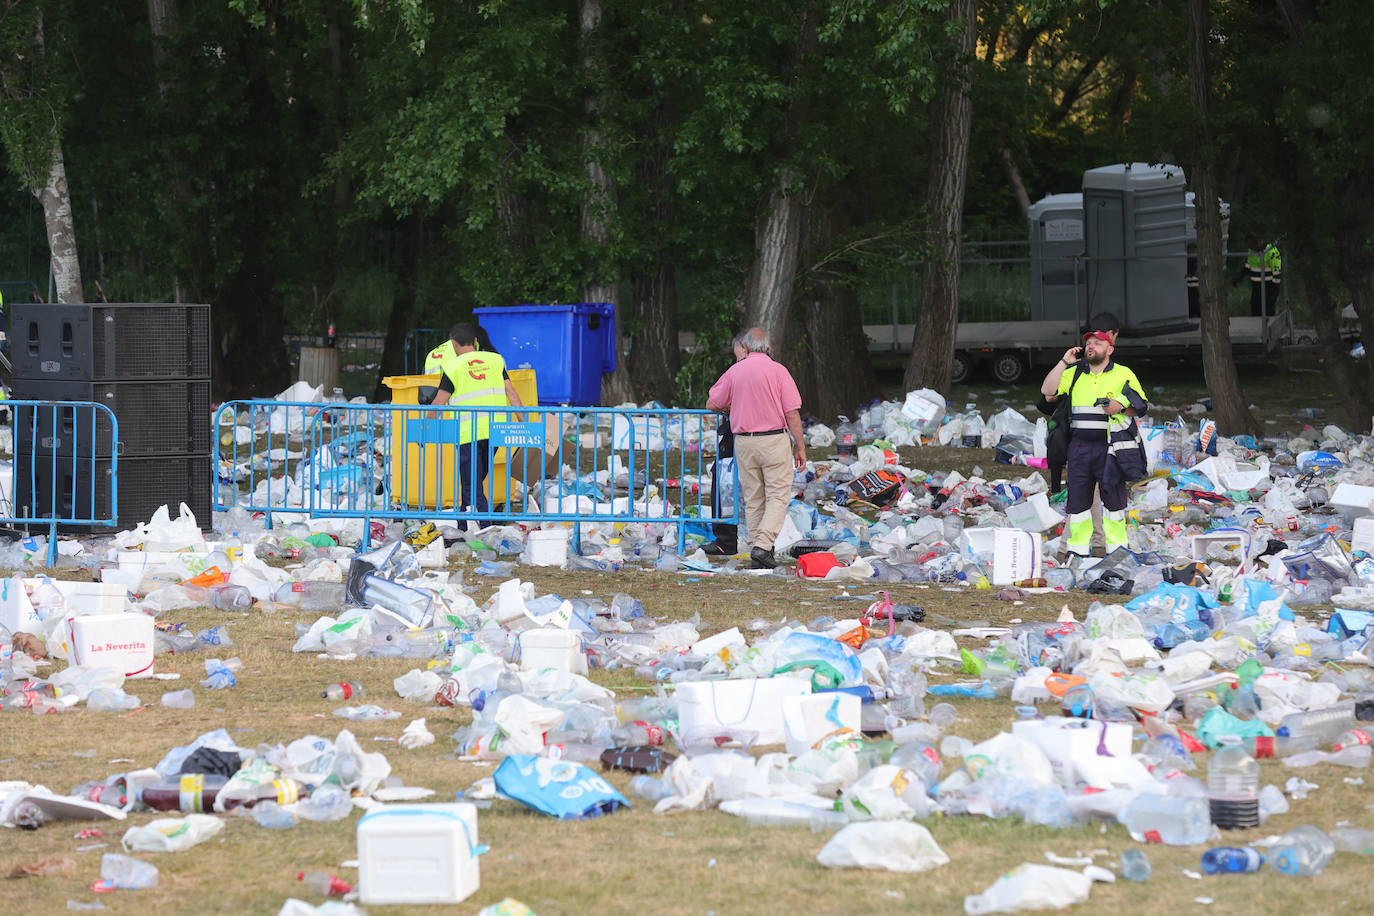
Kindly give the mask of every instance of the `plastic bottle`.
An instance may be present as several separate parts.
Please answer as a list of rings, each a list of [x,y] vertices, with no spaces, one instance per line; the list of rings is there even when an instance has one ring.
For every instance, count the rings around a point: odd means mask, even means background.
[[[297,805],[297,812],[301,818],[317,822],[331,822],[341,820],[351,814],[353,807],[351,795],[346,789],[331,783],[326,783],[315,788],[308,798],[302,799]]]
[[[1258,736],[1242,739],[1241,746],[1256,759],[1268,759],[1286,757],[1303,752],[1317,749],[1322,742],[1318,736],[1308,735],[1306,736]]]
[[[633,721],[619,726],[612,730],[611,739],[618,746],[653,746],[662,745],[664,738],[663,729],[659,726],[645,721]]]
[[[259,826],[270,829],[288,829],[295,826],[299,819],[297,812],[293,807],[283,806],[271,800],[262,800],[253,805],[250,809],[251,816]]]
[[[1061,703],[1061,709],[1064,716],[1076,718],[1089,719],[1093,717],[1094,707],[1094,692],[1087,684],[1076,684],[1064,693]]]
[[[1259,764],[1236,742],[1227,741],[1225,745],[1215,752],[1209,764],[1208,779],[1209,810],[1212,823],[1222,829],[1244,829],[1259,826]]]
[[[1258,872],[1266,857],[1253,847],[1246,847],[1216,847],[1206,850],[1201,857],[1201,869],[1207,874]]]
[[[348,681],[331,684],[322,691],[322,698],[330,700],[345,700],[364,696],[364,687],[358,681]]]
[[[840,423],[836,429],[836,445],[838,458],[841,463],[848,464],[856,460],[861,431],[860,424],[850,421],[847,416],[839,416]]]
[[[224,551],[229,560],[232,565],[236,566],[242,561],[243,553],[243,542],[237,531],[234,531],[226,541]]]
[[[227,585],[214,590],[213,595],[214,606],[219,609],[240,611],[250,609],[254,602],[251,592],[245,587],[238,585]]]
[[[222,662],[218,659],[207,659],[205,665],[207,677],[200,682],[201,686],[207,689],[222,689],[235,686],[237,682],[233,667],[227,662]],[[238,662],[237,658],[228,661]]]
[[[1374,728],[1368,727],[1364,728],[1352,728],[1342,733],[1334,743],[1333,750],[1338,752],[1346,748],[1370,745],[1374,738],[1370,732],[1374,732]]]
[[[1178,797],[1143,794],[1136,797],[1122,813],[1119,819],[1137,842],[1164,843],[1170,845],[1193,845],[1205,842],[1210,833],[1207,800],[1197,797]]]
[[[1304,825],[1281,836],[1271,848],[1270,866],[1275,870],[1285,874],[1311,877],[1319,874],[1333,858],[1335,851],[1335,843],[1323,830],[1311,825]]]
[[[11,815],[14,824],[22,829],[35,830],[44,825],[46,821],[46,814],[38,805],[30,801],[24,801],[17,805]]]
[[[216,797],[227,781],[226,777],[207,774],[184,774],[176,778],[144,787],[138,796],[143,805],[156,811],[213,812]]]
[[[1277,732],[1279,735],[1302,736],[1314,735],[1325,742],[1334,740],[1344,732],[1355,727],[1355,705],[1353,700],[1348,700],[1327,708],[1289,714],[1283,718]]]
[[[888,762],[916,773],[923,780],[925,787],[932,787],[938,782],[942,766],[940,755],[933,745],[925,741],[915,740],[903,744],[895,750]]]
[[[305,884],[319,895],[331,897],[342,897],[352,891],[352,886],[338,878],[326,872],[318,871],[306,873],[307,872],[298,872],[297,879]]]
[[[1132,848],[1124,851],[1120,857],[1120,872],[1123,877],[1134,882],[1145,882],[1152,876],[1152,868],[1147,855],[1143,850]]]
[[[102,856],[101,873],[101,880],[94,884],[93,888],[97,893],[117,888],[122,889],[137,889],[157,887],[159,879],[159,870],[152,864],[126,855],[114,853],[107,853]]]
[[[233,646],[234,644],[223,624],[197,632],[196,639],[202,645],[220,647]]]
[[[620,538],[611,538],[608,542],[606,547],[602,552],[603,557],[611,566],[612,571],[618,571],[623,568],[624,560],[624,556],[623,549]]]
[[[72,788],[68,794],[75,797],[89,800],[116,807],[123,807],[127,801],[126,790],[118,786],[91,781]]]
[[[631,779],[629,787],[631,792],[634,796],[655,802],[669,795],[669,789],[667,785],[661,778],[647,774],[638,774]]]
[[[122,689],[114,688],[96,688],[87,695],[86,708],[90,711],[122,711],[135,709],[140,706],[141,702],[138,697],[126,694]]]

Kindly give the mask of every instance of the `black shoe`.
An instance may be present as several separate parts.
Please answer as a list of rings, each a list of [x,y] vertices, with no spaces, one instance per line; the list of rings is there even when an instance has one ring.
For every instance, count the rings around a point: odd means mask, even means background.
[[[771,549],[756,547],[751,550],[750,555],[753,568],[760,569],[772,569],[777,568],[778,564]]]
[[[733,556],[738,552],[737,545],[726,546],[717,541],[712,541],[703,546],[702,550],[706,555],[719,557],[724,556]]]

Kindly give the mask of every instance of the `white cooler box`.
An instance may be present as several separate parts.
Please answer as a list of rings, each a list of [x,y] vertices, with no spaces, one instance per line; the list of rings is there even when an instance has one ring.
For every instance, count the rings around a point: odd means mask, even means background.
[[[459,903],[480,888],[479,855],[486,850],[478,846],[477,809],[472,803],[435,803],[381,806],[363,815],[357,826],[357,847],[360,901],[365,905]]]
[[[110,614],[125,612],[128,590],[124,585],[101,582],[49,579],[52,584],[62,593],[69,613],[83,615]],[[42,580],[35,578],[26,578],[24,583],[31,588],[36,588]]]
[[[758,744],[784,744],[786,735],[783,711],[785,698],[811,694],[810,677],[777,676],[761,678],[721,679],[682,682],[677,685],[678,718],[682,736],[688,741],[705,736],[729,736],[739,740],[749,739]]]
[[[74,665],[91,668],[104,667],[120,670],[127,678],[148,677],[154,675],[154,621],[152,616],[139,612],[68,616],[65,627],[65,639],[69,662]]]
[[[520,633],[518,637],[521,649],[520,670],[535,671],[551,668],[582,675],[588,673],[586,656],[583,650],[581,637],[577,632],[556,627],[546,627],[527,630]]]

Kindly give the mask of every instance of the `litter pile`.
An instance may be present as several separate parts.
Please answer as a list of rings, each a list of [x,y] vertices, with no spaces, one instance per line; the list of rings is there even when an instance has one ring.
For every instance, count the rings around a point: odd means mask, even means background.
[[[1297,774],[1317,764],[1368,768],[1374,717],[1374,442],[1331,427],[1282,442],[1221,438],[1178,422],[1144,430],[1155,475],[1132,488],[1130,547],[1097,559],[1055,563],[1060,516],[1040,474],[995,480],[902,468],[894,448],[933,441],[990,447],[1007,466],[1032,464],[1044,433],[1010,407],[985,422],[975,410],[951,417],[927,392],[913,392],[904,404],[875,404],[841,432],[863,444],[800,475],[779,550],[800,557],[798,566],[763,572],[676,551],[680,532],[664,524],[582,524],[578,556],[565,530],[496,526],[468,533],[440,522],[411,527],[373,522],[377,549],[361,551],[359,521],[316,521],[269,532],[243,512],[217,519],[223,538],[208,542],[187,510],[80,549],[109,591],[36,577],[0,580],[6,710],[129,709],[124,678],[151,673],[157,651],[228,653],[233,643],[221,626],[192,634],[153,621],[173,610],[196,606],[305,612],[293,651],[346,659],[381,655],[418,660],[386,693],[345,681],[325,691],[343,719],[401,719],[400,705],[470,708],[472,720],[444,739],[415,717],[398,739],[402,751],[448,739],[458,757],[501,762],[456,805],[406,805],[453,846],[450,875],[398,889],[369,874],[363,847],[393,834],[382,807],[359,830],[361,902],[459,901],[476,889],[476,803],[510,799],[558,818],[607,816],[631,801],[590,767],[634,772],[629,791],[661,814],[716,809],[760,826],[834,831],[816,856],[822,865],[918,872],[949,861],[923,822],[933,816],[1015,817],[1051,827],[1115,819],[1139,842],[1210,847],[1199,862],[1206,873],[1269,869],[1291,875],[1317,875],[1341,852],[1374,847],[1366,831],[1305,827],[1269,840],[1238,840],[1314,788]],[[409,787],[388,784],[390,766],[342,730],[333,741],[312,735],[266,751],[236,748],[225,733],[207,735],[148,770],[112,775],[63,795],[8,783],[0,822],[34,827],[85,798],[122,813],[164,802],[187,816],[130,830],[125,851],[204,840],[217,829],[201,811],[238,812],[271,829],[417,797]],[[520,562],[596,570],[641,568],[764,577],[807,575],[875,589],[860,614],[803,621],[758,619],[709,634],[694,620],[657,620],[633,594],[565,598],[517,578]],[[894,603],[882,588],[903,582],[991,592],[1007,602],[1069,589],[1131,597],[1123,604],[1094,602],[1085,615],[1004,627],[927,628],[922,607]],[[1149,860],[1127,855],[1114,873],[1087,860],[1024,865],[964,900],[969,914],[1063,906],[1088,899],[1094,881],[1149,878]],[[1006,730],[976,745],[958,734],[958,711],[945,697],[1010,699]],[[93,632],[112,626],[145,628],[114,656],[95,657]],[[234,689],[241,671],[235,659],[207,658],[202,689]],[[632,671],[649,692],[621,698],[595,681],[598,670]],[[1284,786],[1260,785],[1257,758],[1279,758],[1296,773]],[[502,580],[493,590],[465,584],[459,566]],[[346,893],[332,876],[316,874],[305,883],[325,894]],[[807,432],[814,449],[833,443],[835,432],[814,423]],[[36,658],[68,660],[69,666],[39,679]],[[117,861],[102,880],[137,883]]]

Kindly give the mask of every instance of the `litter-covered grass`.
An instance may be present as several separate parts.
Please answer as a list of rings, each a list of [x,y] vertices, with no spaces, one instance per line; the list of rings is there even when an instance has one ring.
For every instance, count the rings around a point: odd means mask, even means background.
[[[482,859],[482,889],[455,911],[471,912],[509,895],[525,901],[538,913],[837,913],[960,912],[964,895],[979,892],[1020,862],[1044,862],[1046,851],[1065,856],[1089,855],[1110,868],[1122,850],[1136,845],[1116,823],[1097,823],[1061,831],[1010,820],[940,816],[925,822],[952,862],[918,875],[826,870],[814,858],[829,836],[801,829],[757,828],[717,811],[660,817],[637,799],[633,808],[588,822],[557,822],[501,800],[480,814],[481,841],[492,848]],[[430,708],[398,700],[390,681],[421,662],[405,659],[329,660],[292,652],[296,624],[312,617],[197,609],[164,616],[197,629],[224,622],[235,644],[220,653],[244,659],[238,686],[218,692],[201,689],[204,653],[159,657],[157,670],[182,674],[179,681],[139,680],[125,684],[146,706],[130,713],[2,714],[0,777],[42,783],[58,791],[117,772],[155,764],[168,750],[224,726],[242,746],[285,743],[311,733],[331,738],[347,726],[368,750],[382,751],[404,784],[432,787],[435,800],[448,800],[494,770],[491,764],[454,760],[452,733],[471,718],[467,710]],[[352,882],[356,873],[339,865],[355,856],[356,815],[336,824],[303,823],[281,832],[260,828],[248,817],[230,817],[222,835],[187,852],[141,856],[157,864],[163,875],[157,889],[113,892],[101,898],[115,912],[275,913],[287,896],[312,897],[294,878],[298,870],[329,870]],[[759,618],[769,622],[851,614],[865,606],[864,589],[775,577],[716,577],[629,571],[611,576],[521,568],[518,573],[544,591],[609,599],[619,590],[638,596],[649,614],[666,622],[700,616],[703,635]],[[1147,885],[1096,886],[1089,906],[1123,914],[1192,908],[1196,897],[1214,898],[1214,912],[1284,913],[1364,907],[1366,862],[1344,853],[1315,880],[1268,874],[1192,880],[1202,848],[1150,847],[1155,876]],[[124,823],[52,823],[35,832],[7,831],[0,842],[0,872],[52,856],[71,855],[79,865],[72,873],[5,883],[5,898],[11,912],[64,911],[67,898],[89,901],[103,851],[117,851],[122,830],[156,816],[137,813]],[[1091,599],[1083,594],[1029,596],[1023,605],[996,600],[991,592],[901,585],[891,588],[894,600],[923,605],[933,626],[1052,619],[1066,603],[1081,618]],[[1224,837],[1235,845],[1306,823],[1374,827],[1365,787],[1343,781],[1366,773],[1323,766],[1300,774],[1322,787],[1259,830]],[[401,720],[350,723],[330,715],[337,705],[319,698],[325,684],[345,679],[362,681],[369,700],[404,712]],[[977,742],[1007,728],[1014,715],[1009,700],[953,700],[961,715],[952,731]],[[418,750],[403,750],[395,741],[407,721],[425,715],[438,743]],[[592,673],[623,696],[650,689],[625,672]],[[161,693],[191,686],[197,694],[195,709],[161,708]],[[1262,779],[1281,784],[1295,772],[1266,760]],[[469,576],[480,602],[500,583]],[[101,839],[73,838],[86,826],[104,830]],[[628,792],[628,774],[611,772],[609,780]],[[404,908],[370,907],[372,913],[404,912]],[[99,841],[109,847],[76,851]]]

